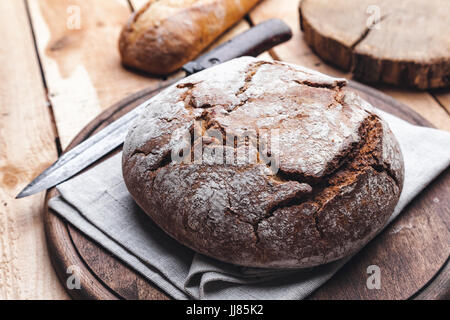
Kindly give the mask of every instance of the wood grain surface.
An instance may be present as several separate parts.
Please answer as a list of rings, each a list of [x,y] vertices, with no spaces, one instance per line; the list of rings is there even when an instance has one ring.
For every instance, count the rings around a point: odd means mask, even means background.
[[[450,94],[449,90],[436,90],[438,91],[434,91],[434,96],[436,99],[438,103],[440,103],[443,108],[444,108],[448,115],[450,115]]]
[[[450,4],[448,0],[425,1],[421,0],[398,0],[394,1],[376,0],[335,0],[331,3],[327,0],[302,0],[300,6],[301,27],[304,32],[305,40],[323,60],[346,71],[351,71],[356,79],[369,83],[385,83],[403,87],[412,87],[420,89],[440,88],[450,86],[450,35],[448,19]]]
[[[149,1],[147,0],[129,0],[129,2],[131,5],[134,11],[137,11],[144,5]]]
[[[162,80],[146,77],[123,69],[120,64],[116,46],[117,37],[123,22],[127,19],[133,7],[137,8],[147,0],[0,0],[0,19],[2,40],[0,50],[2,80],[0,122],[0,299],[7,298],[27,299],[34,298],[68,298],[51,267],[45,244],[42,219],[43,194],[20,200],[14,200],[15,194],[56,158],[58,149],[65,148],[78,131],[103,110],[123,97]],[[298,8],[299,0],[264,0],[250,15],[249,21],[254,24],[271,17],[279,17],[292,26],[294,37],[291,41],[272,50],[272,56],[289,62],[296,63],[333,75],[341,76],[342,72],[329,66],[314,54],[304,41],[299,25]],[[450,90],[436,90],[425,92],[378,87],[385,93],[408,105],[435,126],[444,130],[450,130]],[[76,28],[77,11],[80,15],[80,29]],[[146,297],[146,291],[140,290],[137,297]],[[141,288],[140,280],[136,280],[136,287]],[[434,296],[424,291],[425,296]]]
[[[85,0],[81,1],[71,0],[28,0],[30,12],[38,49],[48,90],[48,96],[52,106],[61,143],[63,150],[85,124],[91,120],[103,110],[117,101],[141,89],[157,84],[161,79],[147,77],[127,70],[120,66],[120,59],[118,51],[118,37],[123,25],[128,18],[131,12],[130,6],[126,0]]]
[[[0,36],[2,40],[0,75],[2,82],[0,93],[0,299],[40,298],[45,299],[67,297],[52,269],[46,247],[42,216],[44,195],[42,193],[19,201],[14,199],[16,194],[36,175],[54,161],[57,157],[54,133],[44,88],[41,79],[38,60],[34,49],[31,30],[28,26],[28,19],[23,1],[0,0]],[[23,30],[15,34],[10,30]]]
[[[292,29],[294,34],[292,40],[273,49],[272,53],[276,59],[301,65],[311,68],[330,75],[351,78],[351,74],[346,73],[323,62],[311,49],[304,40],[304,36],[300,29],[298,10],[299,1],[295,0],[265,0],[250,13],[251,21],[256,24],[267,19],[276,17],[285,21]],[[437,102],[436,98],[428,92],[400,89],[378,86],[376,88],[399,101],[407,105],[417,112],[440,129],[450,131],[450,118],[449,114],[441,104]],[[447,109],[450,109],[450,101],[447,101]],[[448,89],[443,92],[448,92]]]
[[[413,296],[427,285],[445,264],[450,254],[449,233],[450,220],[448,214],[450,207],[450,199],[444,196],[450,191],[450,170],[447,171],[410,204],[404,211],[389,227],[367,246],[330,281],[316,291],[310,298],[315,299],[407,299]],[[67,269],[69,265],[77,265],[84,280],[80,290],[68,290],[69,294],[77,298],[107,299],[112,291],[117,298],[134,299],[167,299],[167,296],[142,277],[74,228],[66,223],[51,210],[46,213],[45,219],[54,266],[63,283],[68,278]],[[375,106],[418,125],[432,125],[410,109],[378,91],[352,81],[351,89],[359,93]],[[73,147],[79,143],[155,93],[148,90],[132,96],[126,100],[115,105],[93,122],[78,135],[68,148]],[[367,277],[367,268],[370,264],[380,266],[382,278],[381,290],[369,290],[366,285]],[[444,281],[437,293],[439,297],[445,296],[450,288],[448,283]],[[48,199],[56,194],[54,189],[48,195]]]

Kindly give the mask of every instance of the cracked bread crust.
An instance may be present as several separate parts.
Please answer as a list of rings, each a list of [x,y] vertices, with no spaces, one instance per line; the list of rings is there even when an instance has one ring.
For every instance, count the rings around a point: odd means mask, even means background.
[[[329,77],[297,66],[245,57],[222,64],[184,79],[152,99],[141,116],[133,125],[125,141],[123,155],[123,173],[126,184],[132,196],[148,215],[167,233],[180,242],[198,252],[226,262],[250,267],[297,268],[315,266],[336,260],[357,251],[382,228],[393,211],[402,189],[404,173],[403,161],[399,145],[386,123],[375,114],[369,104],[346,89],[346,80]],[[171,161],[171,150],[177,150],[184,133],[199,130],[203,132],[212,128],[221,132],[239,134],[253,129],[259,138],[264,129],[279,129],[279,147],[276,151],[279,170],[275,173],[257,155],[257,161],[250,163],[235,161],[230,164],[219,164],[204,154],[203,163],[177,163]],[[193,142],[225,154],[233,154],[241,148],[259,153],[253,144],[231,147],[221,143],[209,146],[205,138]],[[199,129],[193,124],[201,119],[204,125]]]

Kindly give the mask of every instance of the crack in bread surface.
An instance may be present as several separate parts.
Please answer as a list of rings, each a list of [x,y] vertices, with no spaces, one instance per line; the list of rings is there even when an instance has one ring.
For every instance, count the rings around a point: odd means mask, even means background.
[[[256,228],[256,233],[260,223],[273,216],[275,211],[283,208],[299,206],[300,204],[310,203],[317,206],[317,210],[314,216],[316,228],[322,240],[323,234],[319,227],[319,216],[325,204],[335,197],[340,195],[340,190],[344,187],[355,183],[360,175],[364,174],[369,168],[373,168],[378,172],[386,172],[395,185],[399,186],[397,179],[388,166],[380,159],[380,155],[376,155],[376,148],[378,147],[382,137],[382,129],[378,117],[374,115],[370,115],[361,125],[359,129],[362,138],[360,143],[354,145],[346,154],[343,158],[341,163],[337,166],[326,176],[322,178],[320,182],[309,181],[305,178],[299,178],[293,175],[283,174],[283,181],[296,181],[303,182],[307,181],[312,187],[312,192],[276,205],[271,208],[263,218],[258,221]]]
[[[339,189],[356,181],[358,175],[363,173],[369,167],[374,168],[378,172],[386,172],[394,181],[398,185],[397,179],[388,166],[373,155],[375,144],[380,142],[381,136],[381,127],[377,116],[369,115],[363,122],[358,130],[361,136],[361,143],[354,143],[328,163],[325,175],[317,179],[313,179],[305,175],[280,171],[270,177],[277,181],[285,182],[292,181],[310,184],[313,188],[312,194],[284,200],[276,204],[256,223],[252,224],[257,233],[259,223],[271,217],[277,209],[299,205],[306,202],[311,202],[319,205],[318,214],[326,202],[326,197],[331,198],[339,194]],[[293,80],[300,85],[305,85],[314,88],[324,88],[336,91],[334,103],[344,105],[342,96],[346,93],[342,90],[345,86],[339,83],[335,85]],[[210,112],[206,110],[194,120],[204,121],[202,134],[198,135],[198,139],[202,139],[206,130],[213,128],[219,129],[225,137],[227,130],[216,120],[212,117]],[[245,85],[236,92],[236,96],[242,95],[251,85],[253,77],[262,65],[275,63],[260,61],[250,65],[245,76]],[[186,102],[186,108],[195,108],[192,101],[192,94],[197,83],[189,83],[178,84],[176,88],[183,89],[188,88],[180,100]],[[166,154],[162,160],[159,167],[153,170],[153,172],[170,164]],[[335,176],[336,172],[341,175],[352,174],[352,180],[342,179]],[[196,108],[209,109],[215,107],[208,104]],[[238,108],[234,105],[229,112],[234,112]],[[230,208],[226,208],[238,217],[239,215]],[[259,130],[255,127],[258,141],[259,139]],[[191,152],[196,142],[195,139],[191,145]],[[140,151],[134,152],[146,155],[150,154]],[[224,138],[223,146],[227,145]],[[367,143],[370,138],[372,143]]]
[[[295,209],[307,205],[311,207],[313,214],[309,217],[315,229],[318,246],[325,246],[328,239],[321,227],[325,206],[335,198],[341,195],[343,189],[358,182],[360,176],[373,169],[374,174],[387,174],[392,183],[399,186],[396,174],[384,160],[381,153],[383,134],[383,129],[379,118],[372,113],[365,110],[365,117],[359,124],[357,131],[358,139],[350,142],[341,142],[345,147],[335,154],[327,163],[320,175],[314,176],[301,171],[293,172],[280,168],[276,174],[266,176],[267,182],[276,185],[281,185],[291,183],[297,183],[303,186],[297,193],[288,195],[284,198],[271,200],[266,209],[257,216],[246,216],[246,211],[240,212],[233,207],[229,195],[234,192],[225,178],[225,193],[228,198],[223,214],[227,216],[233,216],[236,222],[248,225],[251,229],[254,245],[264,251],[265,244],[261,244],[261,227],[285,209]],[[203,148],[209,147],[209,143],[204,143],[203,136],[208,129],[217,129],[222,133],[223,139],[220,145],[225,148],[227,133],[234,134],[233,129],[224,124],[221,120],[234,114],[247,103],[255,103],[255,98],[250,91],[253,85],[253,80],[262,66],[279,64],[265,61],[248,65],[244,77],[244,85],[240,86],[234,93],[235,97],[239,98],[239,102],[229,106],[219,103],[199,103],[195,99],[197,92],[197,86],[200,82],[189,82],[180,84],[175,87],[182,91],[179,95],[179,102],[185,102],[184,106],[193,120],[202,121],[200,140],[191,140],[191,160],[194,145],[199,142]],[[325,90],[330,96],[331,101],[324,108],[341,108],[344,112],[352,112],[352,106],[346,104],[344,100],[346,93],[344,89],[345,85],[339,82],[333,84],[307,81],[294,81],[297,85],[307,87],[313,90]],[[147,178],[153,180],[159,174],[164,175],[174,168],[193,165],[183,163],[173,164],[166,160],[168,152],[161,158],[157,168]],[[258,162],[252,165],[238,166],[233,162],[233,169],[236,173],[243,172],[249,168],[269,165],[260,161],[260,151],[257,147]],[[184,228],[201,237],[200,231],[190,227],[188,222],[190,214],[188,210],[183,213]],[[220,222],[211,210],[203,217],[210,223],[216,224]],[[136,149],[134,154],[140,153],[144,156],[151,156],[155,154],[145,146],[141,150]],[[196,167],[197,172],[204,171],[206,167],[215,168],[221,166],[214,164],[203,164]],[[258,146],[260,137],[260,127],[248,125],[255,129]],[[202,181],[196,181],[194,185],[190,186],[190,190],[196,190]],[[153,181],[151,181],[151,194],[160,191],[153,189]],[[299,114],[301,119],[308,119],[308,114]],[[172,120],[176,124],[185,120],[181,118]],[[276,122],[273,128],[282,127],[281,122]],[[246,141],[245,147],[249,148],[253,146]],[[226,110],[226,115],[221,115],[220,110]],[[288,113],[288,118],[293,121],[290,116],[297,114]],[[294,103],[293,107],[303,107]],[[237,147],[234,145],[235,155],[235,160]],[[169,120],[162,117],[163,121]],[[194,130],[192,125],[189,130]]]
[[[379,158],[374,156],[375,149],[381,138],[381,126],[376,116],[370,115],[362,122],[359,131],[361,138],[360,143],[354,143],[328,163],[328,167],[325,171],[325,175],[316,179],[307,176],[280,171],[269,178],[285,183],[291,181],[310,184],[313,190],[312,194],[302,194],[296,197],[285,199],[272,205],[266,213],[254,223],[250,223],[229,207],[226,208],[227,212],[236,216],[239,221],[252,225],[255,235],[257,244],[259,240],[258,230],[260,223],[272,217],[275,211],[284,208],[301,205],[307,202],[317,205],[318,209],[314,217],[317,230],[322,239],[323,234],[318,225],[318,219],[324,205],[331,199],[339,195],[341,188],[355,182],[360,174],[364,173],[369,167],[374,168],[379,172],[384,170],[389,171],[388,166],[380,164]],[[326,88],[336,92],[333,104],[343,105],[343,85],[339,84],[335,85],[318,83],[313,83],[309,81],[293,81],[313,88]],[[210,128],[218,128],[225,137],[227,130],[216,120],[211,116],[211,112],[205,110],[202,114],[194,119],[204,121],[202,134]],[[245,85],[234,95],[239,96],[246,92],[251,85],[253,77],[262,65],[271,63],[263,61],[251,65],[246,72]],[[187,83],[176,87],[181,89],[190,88],[181,98],[187,103],[187,108],[194,108],[192,101],[192,95],[196,84],[192,83]],[[242,106],[246,100],[242,100],[238,105],[234,106],[229,112],[235,111],[238,106]],[[197,108],[211,109],[215,106],[209,104]],[[257,136],[259,141],[259,131],[256,127]],[[199,135],[197,139],[202,139],[203,135]],[[196,141],[192,141],[192,150]],[[224,138],[223,146],[227,145]],[[170,163],[165,162],[164,167]],[[339,178],[346,175],[345,179]]]

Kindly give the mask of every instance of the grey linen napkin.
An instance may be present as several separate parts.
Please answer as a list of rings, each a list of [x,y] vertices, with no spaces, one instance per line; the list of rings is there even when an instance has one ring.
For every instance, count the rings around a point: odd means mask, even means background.
[[[200,255],[181,245],[167,235],[155,225],[135,203],[129,194],[123,181],[121,167],[121,154],[118,154],[84,173],[62,184],[57,188],[61,195],[50,200],[49,206],[80,230],[158,286],[169,295],[176,299],[303,299],[333,276],[350,258],[344,259],[318,267],[298,270],[279,270],[248,268],[231,265]],[[389,221],[390,223],[412,199],[450,164],[450,133],[428,128],[415,126],[382,111],[377,111],[389,124],[400,144],[405,162],[405,183],[399,202]]]

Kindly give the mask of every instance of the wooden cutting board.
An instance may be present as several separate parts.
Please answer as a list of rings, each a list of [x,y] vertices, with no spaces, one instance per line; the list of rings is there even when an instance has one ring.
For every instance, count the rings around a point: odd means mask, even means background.
[[[364,82],[375,83],[379,82],[422,89],[445,87],[450,85],[450,21],[448,15],[450,11],[450,1],[446,0],[425,1],[421,0],[335,0],[331,3],[327,0],[302,0],[300,6],[301,27],[304,32],[306,42],[322,59],[346,71],[352,71],[355,78]]]
[[[329,281],[310,296],[311,299],[407,299],[411,298],[432,299],[441,299],[450,298],[450,269],[448,262],[450,251],[449,235],[450,221],[450,200],[448,196],[450,192],[450,170],[447,169],[417,197],[396,220],[362,250]],[[44,219],[49,251],[54,268],[67,291],[73,298],[84,299],[170,299],[162,291],[58,216],[46,206]],[[128,111],[158,92],[148,89],[139,92],[115,104],[96,118],[78,134],[68,148],[72,148]],[[355,82],[350,82],[349,89],[357,92],[375,106],[417,125],[432,127],[426,120],[403,104],[376,90]],[[381,288],[372,290],[367,289],[366,282],[368,277],[367,268],[371,265],[377,265],[381,272]],[[66,285],[73,272],[77,273],[81,282],[81,289],[68,289]],[[56,189],[51,189],[47,194],[47,200],[56,195]]]

